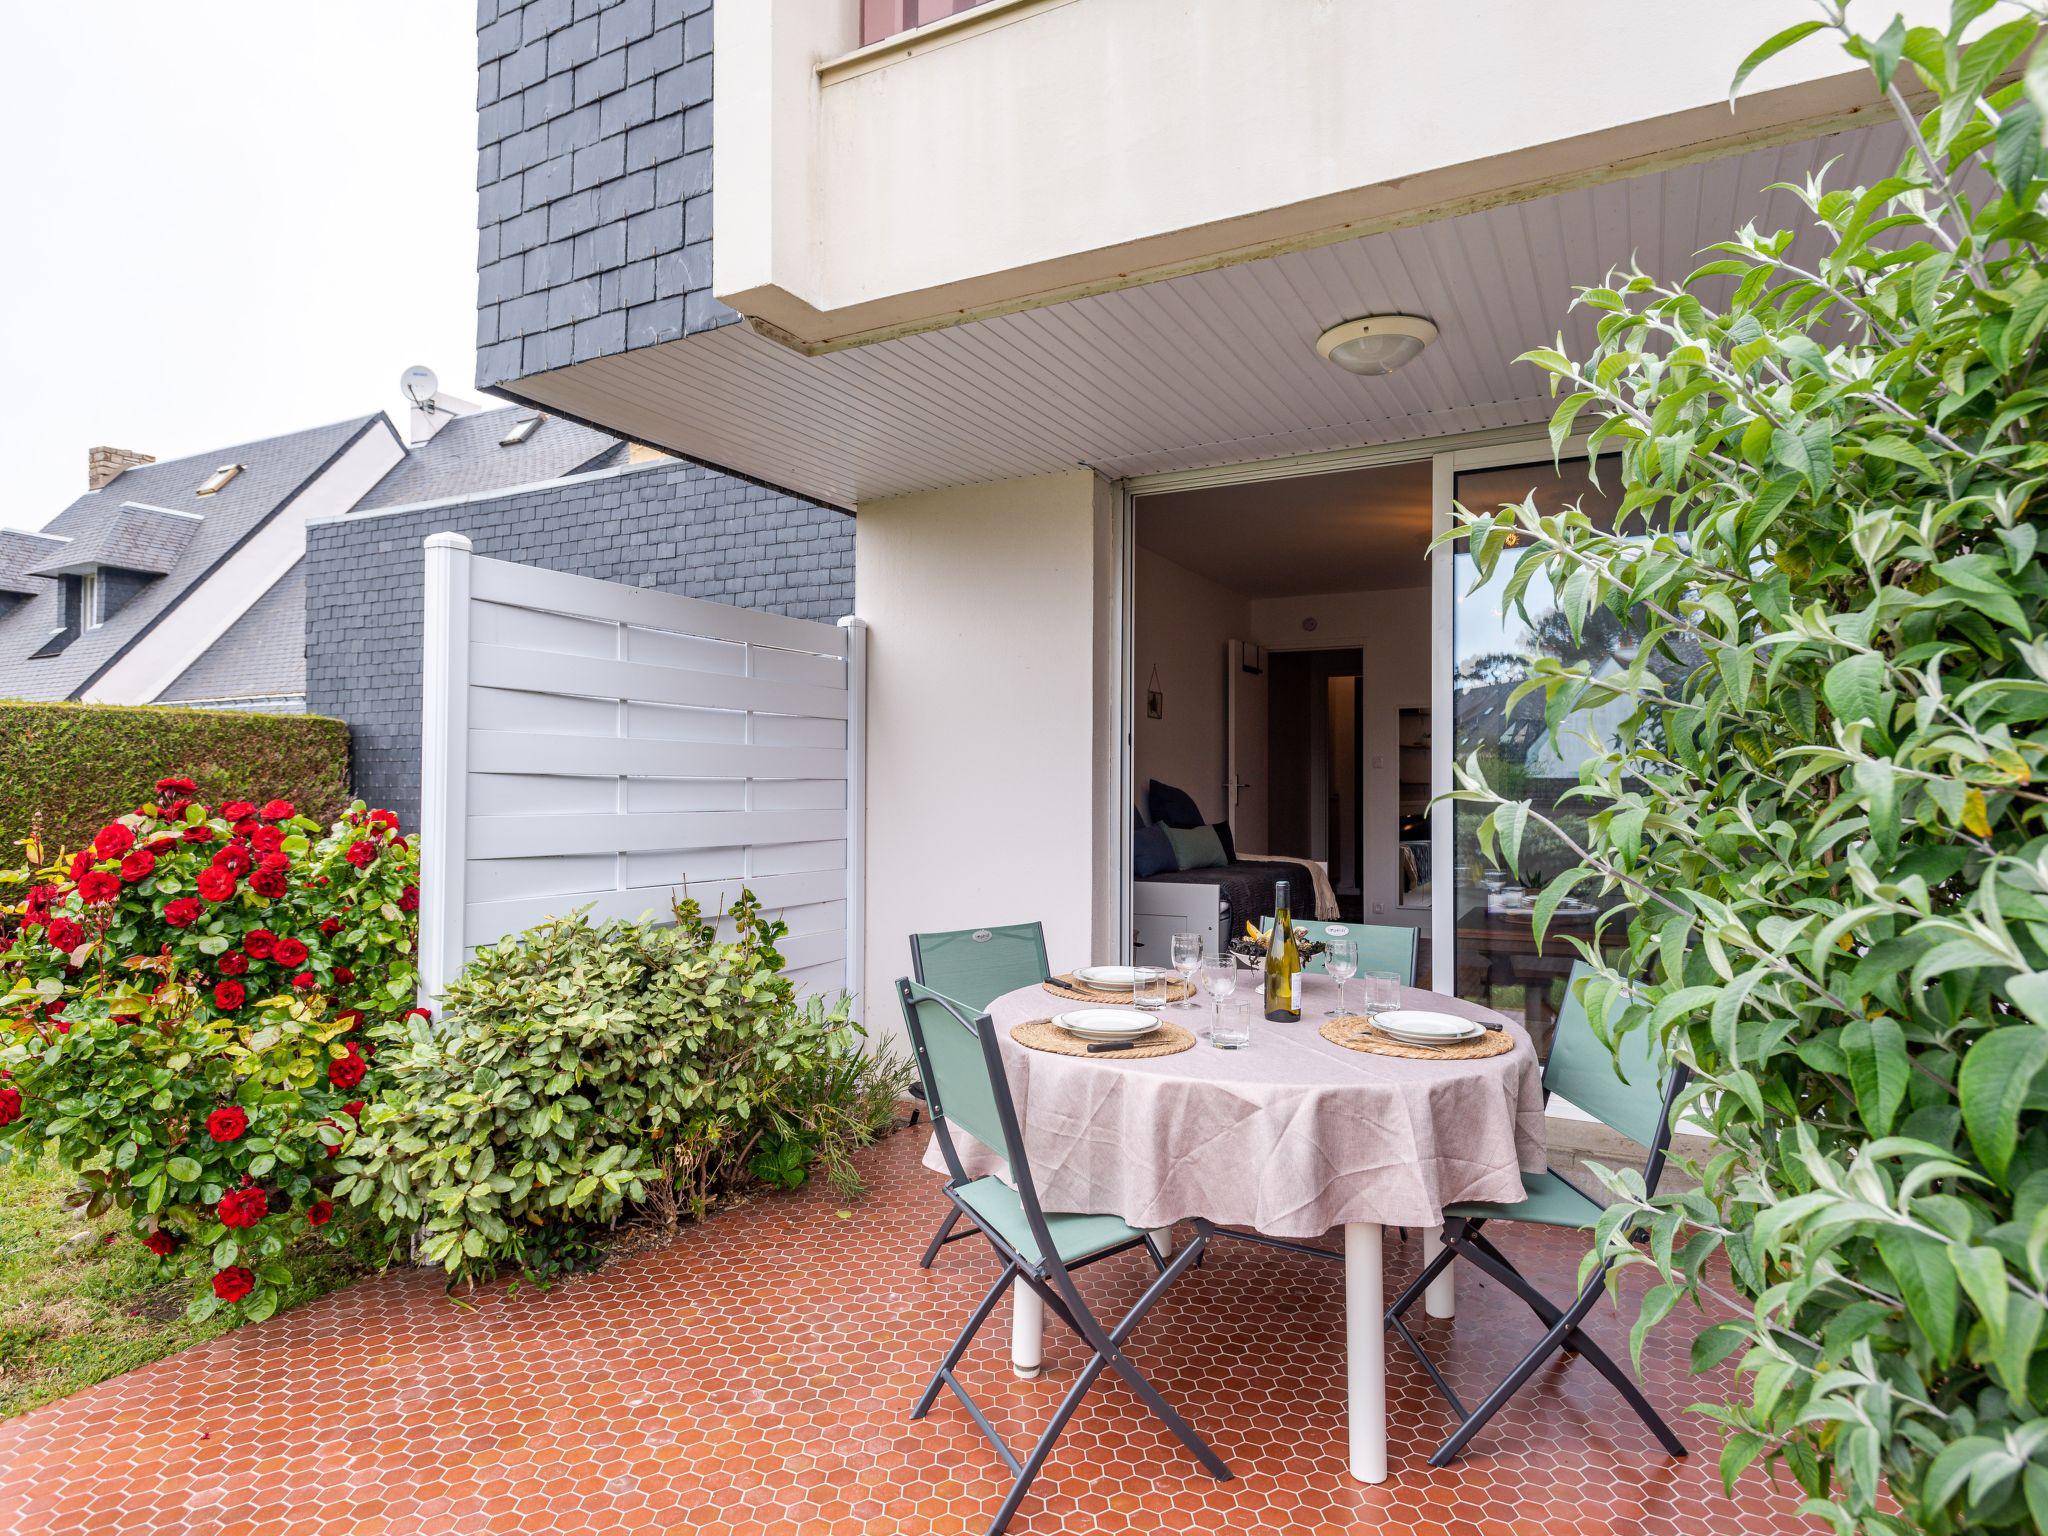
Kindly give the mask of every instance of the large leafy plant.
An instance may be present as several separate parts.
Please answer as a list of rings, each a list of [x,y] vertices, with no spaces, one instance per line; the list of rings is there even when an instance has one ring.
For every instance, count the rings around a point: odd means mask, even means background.
[[[332,1152],[377,1085],[367,1027],[402,1013],[413,999],[418,857],[391,814],[357,805],[325,829],[284,800],[200,803],[189,778],[165,778],[152,801],[103,825],[84,849],[43,866],[43,850],[29,838],[30,867],[0,874],[0,1157],[50,1158],[77,1175],[87,1209],[125,1211],[141,1244],[193,1274],[195,1317],[229,1306],[248,1319],[269,1315],[289,1281],[285,1253],[310,1233],[332,1236]]]
[[[889,1125],[906,1070],[892,1052],[869,1053],[844,1009],[797,997],[775,945],[784,930],[744,892],[728,914],[733,936],[723,939],[695,901],[677,903],[673,926],[618,921],[592,925],[581,912],[480,950],[446,994],[442,1021],[388,1037],[380,1062],[391,1084],[346,1142],[335,1196],[372,1211],[397,1231],[420,1230],[420,1256],[461,1280],[510,1264],[538,1274],[590,1261],[603,1226],[637,1206],[673,1221],[679,1212],[702,1215],[722,1191],[750,1176],[794,1188],[821,1162],[841,1183],[851,1178],[845,1153]]]
[[[1741,1302],[1698,1336],[1699,1367],[1736,1359],[1749,1397],[1723,1410],[1727,1476],[1764,1456],[1788,1469],[1839,1531],[2048,1529],[2048,807],[2048,572],[2040,549],[2048,449],[2043,119],[2048,73],[2040,10],[1958,0],[1949,27],[1855,32],[1838,6],[1765,42],[1742,70],[1824,29],[1872,70],[1907,144],[1896,174],[1871,187],[1833,186],[1825,172],[1793,190],[1813,216],[1809,234],[1741,230],[1682,282],[1624,269],[1580,296],[1600,317],[1590,354],[1531,353],[1559,384],[1553,441],[1581,429],[1622,492],[1617,525],[1575,511],[1460,510],[1481,574],[1502,575],[1511,601],[1549,589],[1576,633],[1602,608],[1641,633],[1641,650],[1609,667],[1550,658],[1526,682],[1560,733],[1583,711],[1626,699],[1635,712],[1572,793],[1590,828],[1538,907],[1538,929],[1569,890],[1613,897],[1586,998],[1598,1028],[1654,1031],[1696,1074],[1685,1108],[1718,1143],[1698,1191],[1647,1202],[1626,1175],[1601,1233],[1609,1251],[1654,1270],[1635,1336],[1690,1298],[1722,1317],[1723,1273]],[[1490,808],[1481,834],[1511,863],[1544,814],[1488,785],[1472,763],[1458,795]]]

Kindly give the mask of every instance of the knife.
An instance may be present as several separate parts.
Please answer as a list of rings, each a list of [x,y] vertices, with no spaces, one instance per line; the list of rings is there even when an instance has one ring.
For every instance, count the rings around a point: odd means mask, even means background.
[[[1121,1051],[1133,1049],[1136,1042],[1132,1041],[1117,1041],[1092,1043],[1086,1047],[1087,1053],[1094,1054]]]

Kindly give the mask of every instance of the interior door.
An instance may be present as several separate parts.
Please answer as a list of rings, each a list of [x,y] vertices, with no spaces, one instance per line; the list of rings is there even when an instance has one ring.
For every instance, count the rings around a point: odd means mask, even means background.
[[[1237,848],[1260,854],[1268,850],[1268,686],[1262,649],[1243,641],[1226,642],[1226,740],[1225,805]]]

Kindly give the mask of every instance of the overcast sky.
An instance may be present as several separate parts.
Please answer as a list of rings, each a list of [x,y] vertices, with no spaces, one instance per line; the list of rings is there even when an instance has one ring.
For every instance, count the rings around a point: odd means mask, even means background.
[[[435,368],[445,387],[467,394],[474,375],[474,7],[465,0],[205,0],[87,0],[0,7],[0,161],[6,213],[0,244],[0,357],[0,525],[39,526],[85,489],[87,448],[100,442],[172,458],[399,405],[397,375],[416,361]]]

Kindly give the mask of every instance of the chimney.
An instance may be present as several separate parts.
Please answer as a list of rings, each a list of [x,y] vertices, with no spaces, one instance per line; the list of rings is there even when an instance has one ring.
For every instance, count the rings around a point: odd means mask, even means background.
[[[156,462],[154,456],[132,450],[102,445],[89,448],[89,490],[98,491],[127,469]]]

